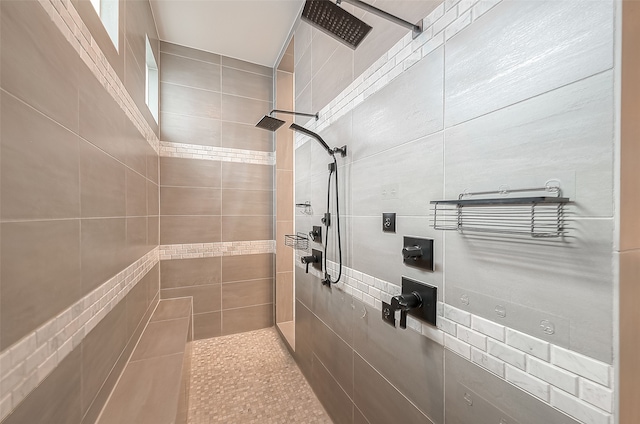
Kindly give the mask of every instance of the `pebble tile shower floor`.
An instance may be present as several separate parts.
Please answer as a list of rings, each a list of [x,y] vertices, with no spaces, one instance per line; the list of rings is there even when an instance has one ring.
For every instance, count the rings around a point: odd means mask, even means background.
[[[274,328],[260,330],[210,339],[194,341],[193,347],[192,367],[189,412],[189,424],[203,424],[218,423],[233,424],[256,423],[291,424],[332,423]]]

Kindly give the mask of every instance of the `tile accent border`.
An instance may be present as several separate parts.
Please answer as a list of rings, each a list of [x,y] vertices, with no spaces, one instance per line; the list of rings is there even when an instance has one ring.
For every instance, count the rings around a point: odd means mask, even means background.
[[[103,284],[15,344],[0,355],[0,366],[4,375],[0,389],[0,421],[4,418],[45,379],[64,358],[74,349],[79,346],[82,341],[97,324],[114,308],[159,261],[159,249],[156,247]]]
[[[614,392],[613,366],[520,332],[442,302],[438,302],[437,326],[433,327],[411,317],[407,318],[407,327],[430,339],[492,373],[507,382],[525,391],[582,423],[595,424],[613,424]],[[334,287],[382,312],[382,301],[389,303],[392,296],[401,293],[401,287],[350,268],[343,267],[343,278]],[[327,265],[331,275],[337,272],[338,264],[328,260]],[[301,254],[296,251],[296,266],[305,269],[300,260]],[[309,272],[322,279],[322,273],[310,267]]]
[[[275,253],[276,249],[276,240],[258,240],[256,241],[228,242],[184,244],[162,245],[159,248],[159,256],[160,260],[164,260],[196,258],[244,255],[252,254]]]
[[[355,108],[366,99],[389,84],[397,77],[428,55],[462,30],[473,23],[502,0],[445,0],[423,20],[424,31],[414,40],[410,32],[384,54],[348,86],[327,105],[319,111],[319,119],[309,121],[304,127],[317,132],[321,131]],[[295,148],[301,147],[310,138],[306,136],[296,132],[295,139]]]
[[[157,154],[159,150],[159,141],[156,135],[138,108],[115,71],[111,66],[70,0],[38,0],[60,31],[75,50],[83,61],[119,105]]]
[[[160,141],[159,154],[162,157],[171,157],[196,159],[218,161],[246,163],[264,165],[275,165],[275,154],[271,152],[256,151],[210,146]]]

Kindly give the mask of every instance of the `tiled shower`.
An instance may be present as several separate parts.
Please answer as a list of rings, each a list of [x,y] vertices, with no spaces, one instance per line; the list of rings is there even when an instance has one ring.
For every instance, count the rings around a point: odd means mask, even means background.
[[[376,28],[356,51],[302,22],[296,22],[274,68],[159,40],[153,9],[147,1],[119,0],[117,47],[86,0],[1,1],[0,6],[0,419],[1,423],[96,423],[140,338],[160,299],[191,299],[193,340],[200,341],[274,327],[327,414],[336,423],[409,423],[632,424],[640,420],[637,403],[637,291],[639,272],[638,194],[635,59],[638,13],[633,2],[474,0],[375,2],[424,25],[418,37],[380,18],[343,5]],[[479,192],[551,186],[572,201],[565,206],[566,234],[556,239],[435,230],[431,202]],[[323,273],[304,266],[299,258],[325,246],[310,240],[307,251],[284,246],[284,235],[307,234],[325,216],[329,157],[317,142],[286,127],[293,121],[319,134],[330,146],[347,146],[347,156],[338,160],[342,262],[342,281],[329,287],[322,284]],[[437,325],[409,317],[406,330],[382,321],[384,305],[401,292],[402,276],[437,287]],[[403,262],[404,235],[433,240],[434,270],[424,270]],[[259,118],[276,108],[319,114],[319,119],[291,118],[276,134],[254,127]],[[147,40],[158,65],[159,125],[146,103]],[[335,279],[339,268],[335,223],[326,229],[328,268]],[[396,213],[396,232],[383,232],[382,213]]]

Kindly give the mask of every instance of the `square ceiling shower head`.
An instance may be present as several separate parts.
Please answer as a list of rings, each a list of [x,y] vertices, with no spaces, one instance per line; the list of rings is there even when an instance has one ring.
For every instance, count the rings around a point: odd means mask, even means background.
[[[282,126],[285,122],[285,121],[269,116],[265,115],[255,126],[262,129],[268,130],[274,132]]]
[[[346,45],[355,50],[370,31],[372,27],[332,2],[331,0],[307,0],[303,9],[301,18],[305,21]]]

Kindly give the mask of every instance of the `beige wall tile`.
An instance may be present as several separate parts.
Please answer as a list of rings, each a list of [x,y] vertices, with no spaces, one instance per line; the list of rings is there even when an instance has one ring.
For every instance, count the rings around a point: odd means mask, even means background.
[[[101,388],[126,345],[128,340],[127,335],[127,314],[125,302],[120,302],[85,338],[82,342],[82,414],[86,412]]]
[[[155,216],[159,215],[160,211],[159,196],[160,196],[159,189],[158,185],[150,181],[147,181],[147,211],[148,215]]]
[[[161,290],[161,298],[166,299],[177,298],[189,296],[193,296],[193,309],[196,314],[209,312],[213,312],[221,310],[221,284],[207,284],[205,285],[201,285],[178,288],[164,289]]]
[[[194,88],[181,86],[164,82],[160,84],[161,90],[160,111],[213,119],[221,118],[221,98],[220,93]]]
[[[221,257],[213,257],[211,258],[202,258],[182,259],[164,260],[160,262],[161,274],[161,286],[163,289],[172,288],[176,288],[206,284],[221,283]]]
[[[161,422],[169,417],[175,417],[177,405],[171,402],[161,402],[149,408],[141,408],[141,402],[132,402],[132,399],[177,399],[180,387],[183,353],[171,355],[133,362],[128,365],[122,376],[117,388],[114,392],[101,417],[100,424],[118,424],[129,421],[129,417],[136,417],[136,421],[142,423],[156,423]]]
[[[70,218],[79,217],[80,212],[79,179],[79,162],[78,157],[79,141],[77,136],[22,102],[5,93],[0,93],[2,122],[0,138],[2,142],[1,189],[2,203],[1,219],[31,219]]]
[[[86,294],[105,282],[123,269],[127,264],[126,239],[127,235],[125,218],[103,218],[99,219],[81,219],[81,239],[82,293]]]
[[[273,135],[270,131],[266,131],[255,127],[255,125],[262,117],[260,116],[255,118],[255,122],[247,124],[233,122],[223,121],[221,125],[222,129],[222,137],[221,142],[222,147],[241,149],[248,150],[265,151],[269,152],[273,151]]]
[[[248,124],[254,124],[264,115],[269,113],[272,109],[272,103],[269,101],[258,100],[226,94],[222,94],[221,103],[222,107],[221,116],[222,120]]]
[[[285,322],[293,320],[294,298],[294,291],[293,272],[278,272],[276,275],[276,285],[275,289],[276,303],[276,322]]]
[[[200,160],[179,158],[160,157],[160,181],[161,185],[166,186],[216,187],[220,187],[221,163],[217,161]]]
[[[80,393],[81,383],[81,348],[75,348],[36,389],[4,420],[2,424],[22,424],[26,423],[37,424],[80,422],[81,418]]]
[[[204,51],[182,46],[180,45],[162,41],[160,44],[160,51],[189,58],[203,61],[214,64],[221,64],[221,59],[220,55],[215,54]]]
[[[184,352],[187,338],[189,317],[171,320],[151,322],[147,326],[135,349],[130,362],[146,360],[153,358],[175,354]]]
[[[160,218],[156,216],[157,217],[147,217],[147,224],[148,227],[147,232],[147,242],[149,246],[153,247],[159,245],[159,226]]]
[[[252,63],[241,60],[223,56],[221,56],[222,62],[221,62],[223,66],[242,70],[259,74],[267,76],[273,76],[273,70],[268,67]]]
[[[273,216],[222,216],[222,241],[240,241],[263,240],[273,240]]]
[[[0,288],[0,349],[3,350],[58,314],[78,300],[82,295],[80,283],[80,220],[63,220],[61,221],[43,221],[3,223],[1,227],[1,274],[2,284]]]
[[[273,254],[268,253],[264,254],[258,254],[234,256],[222,256],[222,283],[247,280],[265,278],[274,278],[273,261]]]
[[[226,162],[222,162],[222,187],[226,189],[242,189],[269,190],[273,190],[273,173],[274,167],[270,165],[262,165]]]
[[[257,280],[229,283],[222,284],[222,310],[273,303],[273,279],[262,279]]]
[[[80,179],[81,211],[82,217],[91,217],[126,216],[126,169],[124,165],[90,144],[82,142],[80,146]]]
[[[289,272],[293,271],[294,250],[290,247],[285,245],[285,235],[294,235],[294,225],[293,221],[276,221],[276,272]]]
[[[222,192],[222,215],[239,216],[244,216],[251,215],[255,216],[262,215],[273,216],[273,202],[274,192],[270,190],[244,190],[224,189]]]
[[[88,68],[84,65],[80,67],[79,80],[79,135],[97,147],[124,162],[126,158],[128,148],[126,138],[123,133],[125,124],[126,116],[120,107]]]
[[[293,132],[289,130],[286,125],[276,132],[276,169],[281,170],[293,170],[294,144]]]
[[[125,119],[123,136],[127,147],[125,159],[125,163],[128,167],[142,175],[147,176],[147,160],[149,155],[156,155],[156,154],[147,141],[135,126],[129,119]],[[145,104],[145,109],[147,108]]]
[[[271,102],[273,98],[273,78],[270,76],[265,76],[228,67],[222,67],[222,93],[229,94]]]
[[[219,189],[203,188],[178,187],[162,187],[160,195],[161,201],[161,215],[220,215],[221,211],[221,192]]]
[[[212,243],[221,241],[221,220],[220,216],[162,216],[160,220],[160,244]]]
[[[1,57],[0,72],[2,76],[2,88],[59,122],[72,131],[78,131],[78,74],[80,65],[80,58],[39,4],[30,2],[3,2],[0,7],[2,8],[2,16],[0,37],[3,41],[0,50]],[[47,49],[39,44],[41,40],[47,40]]]
[[[123,266],[127,266],[143,256],[150,250],[147,233],[148,227],[147,216],[141,217],[130,217],[126,218],[126,247],[125,256],[123,260]]]
[[[222,311],[222,335],[238,333],[269,327],[273,325],[273,304],[262,305]]]
[[[215,118],[216,119],[195,116],[183,115],[178,113],[160,112],[161,130],[160,140],[170,142],[214,146],[221,146],[221,123],[219,119]]]
[[[177,319],[185,317],[189,317],[192,313],[192,299],[188,297],[182,298],[161,300],[158,305],[151,319],[152,322],[157,321],[161,321],[173,319]]]
[[[161,63],[160,78],[161,81],[189,87],[204,89],[212,91],[221,91],[221,72],[220,65],[208,63],[203,61],[190,59],[183,56],[179,56],[167,53],[161,53],[160,59]]]
[[[314,391],[323,405],[325,409],[334,422],[345,423],[352,422],[353,404],[346,393],[340,387],[334,378],[317,358],[313,356],[312,377]]]
[[[126,173],[126,208],[127,216],[147,216],[147,181],[144,177],[137,173],[128,169]]]
[[[283,170],[276,170],[276,193],[277,197],[276,208],[276,216],[278,221],[292,221],[294,218],[294,205],[293,182],[293,171]]]
[[[222,334],[221,329],[222,312],[217,312],[198,314],[194,314],[193,318],[194,332],[194,339],[197,340],[220,336]]]

